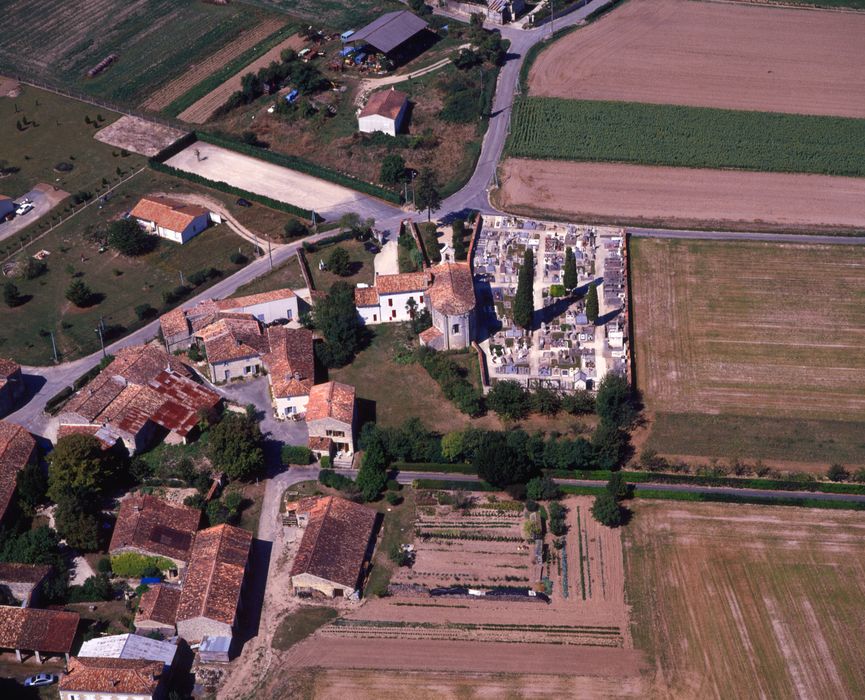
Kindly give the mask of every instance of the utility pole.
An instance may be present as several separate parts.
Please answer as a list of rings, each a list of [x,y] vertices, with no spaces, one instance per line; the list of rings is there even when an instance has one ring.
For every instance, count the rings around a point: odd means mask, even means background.
[[[270,269],[272,272],[273,268],[272,249],[270,240],[268,237],[268,253],[270,265]]]
[[[179,270],[180,281],[180,285],[183,286],[184,286],[184,279],[182,269],[180,272]]]
[[[314,228],[314,230],[317,234],[317,218],[318,218],[315,211],[313,209],[312,214],[312,220]]]
[[[554,0],[550,0],[551,14],[551,18],[550,25],[551,29],[550,33],[551,37],[554,33]]]
[[[55,363],[59,362],[58,358],[55,340],[54,332],[50,330],[50,334],[52,345],[53,354]]]
[[[99,336],[100,342],[103,358],[107,357],[106,356],[103,335],[102,326],[102,322],[100,318],[100,324],[97,326],[96,331]]]

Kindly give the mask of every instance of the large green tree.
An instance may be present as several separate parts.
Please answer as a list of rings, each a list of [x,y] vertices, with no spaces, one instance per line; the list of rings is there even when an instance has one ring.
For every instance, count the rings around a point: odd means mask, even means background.
[[[567,247],[565,251],[565,256],[563,278],[563,285],[570,292],[578,286],[578,278],[576,266],[576,261],[574,253],[571,247]]]
[[[602,421],[606,421],[616,426],[624,427],[630,424],[636,416],[636,408],[634,404],[634,394],[626,377],[620,373],[612,371],[606,373],[599,384],[595,401],[597,414]]]
[[[488,407],[502,417],[509,420],[517,420],[525,417],[531,411],[531,397],[521,384],[513,380],[504,380],[495,383],[486,397]]]
[[[135,219],[120,219],[111,223],[108,230],[108,244],[122,254],[128,256],[138,256],[150,251],[158,241],[157,237],[146,233]]]
[[[415,203],[418,211],[426,210],[428,214],[428,221],[431,220],[431,212],[440,210],[442,201],[437,180],[434,172],[428,168],[424,168],[419,173],[415,181],[414,187],[415,191]]]
[[[72,491],[85,491],[100,496],[116,476],[119,464],[115,452],[103,450],[99,441],[91,435],[73,434],[61,438],[53,451],[48,457],[49,466],[48,475],[48,497],[57,504]]]
[[[596,498],[591,510],[592,515],[597,522],[609,527],[617,527],[622,524],[624,519],[622,509],[618,501],[612,494],[607,491],[602,491]]]
[[[340,367],[351,361],[360,346],[362,335],[362,330],[354,300],[354,288],[344,282],[337,282],[331,288],[327,297],[317,302],[312,317],[314,326],[323,334],[324,342],[317,345],[317,351],[323,364],[328,367]]]
[[[406,169],[406,164],[404,159],[398,154],[392,153],[385,156],[381,163],[380,178],[381,182],[386,185],[393,186],[403,183],[405,181]]]
[[[350,275],[352,271],[352,262],[348,252],[343,247],[335,247],[327,259],[327,269],[337,275],[345,277]]]
[[[538,468],[528,457],[525,451],[519,449],[518,440],[514,440],[513,436],[523,431],[513,431],[509,433],[495,432],[485,433],[479,446],[474,455],[473,464],[481,478],[497,487],[503,487],[513,484],[524,484],[538,474]]]
[[[594,324],[596,323],[599,316],[599,303],[596,283],[592,283],[589,287],[587,294],[585,306],[585,312],[589,323]]]
[[[219,471],[223,471],[230,479],[248,479],[261,472],[264,465],[263,438],[258,423],[244,415],[228,412],[217,425],[210,429],[209,442],[209,455],[214,466]]]
[[[375,500],[384,488],[387,481],[387,458],[384,448],[379,440],[373,440],[364,453],[360,468],[356,479],[356,483],[364,500],[369,501]]]
[[[527,248],[524,255],[524,260],[519,272],[517,289],[513,304],[513,319],[515,324],[527,330],[532,330],[534,311],[534,295],[533,291],[534,279],[534,259],[532,250]]]
[[[80,308],[84,308],[92,305],[95,297],[93,292],[87,284],[80,279],[75,279],[67,289],[65,294],[66,298],[76,306]]]

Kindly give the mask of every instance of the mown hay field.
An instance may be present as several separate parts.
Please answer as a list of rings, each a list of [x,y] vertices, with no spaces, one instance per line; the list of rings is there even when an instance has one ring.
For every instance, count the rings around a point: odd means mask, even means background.
[[[704,168],[730,168],[759,171],[811,173],[865,177],[865,119],[812,116],[622,102],[569,100],[541,97],[528,97],[517,101],[512,120],[512,131],[506,147],[508,155],[517,157],[612,162]]]
[[[238,3],[220,6],[202,2],[178,2],[174,0],[90,0],[86,3],[57,0],[12,0],[4,4],[3,40],[0,44],[0,72],[8,72],[69,86],[109,100],[137,104],[147,97],[152,90],[165,84],[239,36],[241,32],[258,23],[267,13],[262,10]],[[86,72],[112,53],[118,54],[118,60],[96,77],[87,79]]]
[[[317,28],[322,26],[342,32],[351,29],[358,29],[375,19],[383,13],[406,8],[395,0],[357,0],[353,3],[342,0],[252,0],[255,4],[281,10],[314,23]]]
[[[529,74],[529,95],[578,99],[627,101],[787,113],[865,117],[865,74],[862,70],[862,46],[865,41],[865,14],[776,7],[754,6],[687,0],[629,0],[598,21],[560,38],[539,54]],[[802,5],[852,5],[851,0],[800,0]],[[854,0],[860,9],[865,2]]]
[[[630,238],[636,378],[651,413],[704,416],[690,427],[687,417],[675,419],[676,430],[666,429],[650,437],[651,447],[670,454],[755,457],[808,461],[843,459],[865,464],[865,440],[850,438],[865,426],[865,355],[861,351],[865,336],[865,250],[859,246]],[[759,420],[772,424],[761,443]],[[741,425],[751,425],[750,432],[740,435]],[[759,455],[751,450],[759,444]]]
[[[860,604],[865,590],[865,523],[860,514],[765,506],[641,502],[634,507],[634,518],[624,531],[627,599],[632,606],[635,645],[649,655],[658,697],[777,698],[851,698],[865,695],[865,670],[861,663],[861,631],[865,626],[865,608]]]

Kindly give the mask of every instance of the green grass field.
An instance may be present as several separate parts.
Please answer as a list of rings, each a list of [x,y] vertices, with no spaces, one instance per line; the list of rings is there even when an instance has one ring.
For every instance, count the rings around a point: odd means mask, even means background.
[[[865,119],[796,115],[622,102],[564,100],[555,98],[525,97],[516,102],[510,137],[506,145],[507,154],[516,157],[634,163],[638,164],[714,168],[729,168],[760,171],[814,173],[865,177]]]
[[[15,73],[48,80],[110,100],[134,103],[140,102],[152,89],[183,73],[186,67],[203,59],[239,35],[242,30],[252,25],[263,10],[241,3],[218,5],[198,1],[156,0],[89,0],[85,3],[59,0],[13,0],[4,4],[4,37],[0,49],[0,72]],[[89,80],[85,73],[111,53],[118,54],[118,60],[101,74]]]
[[[10,167],[19,168],[17,172],[0,179],[0,192],[11,197],[20,197],[38,183],[48,183],[72,193],[84,189],[95,192],[102,184],[102,177],[112,182],[120,179],[116,171],[118,167],[128,172],[143,165],[146,159],[132,154],[122,156],[120,150],[95,140],[93,136],[98,129],[115,121],[120,115],[24,85],[21,95],[15,99],[0,98],[0,121],[4,134],[0,151],[0,158]],[[54,168],[61,161],[74,166],[70,172],[57,172]],[[85,123],[85,117],[99,125]],[[20,121],[24,130],[16,128]],[[25,118],[29,125],[24,127]]]
[[[323,27],[341,31],[351,29],[358,29],[386,12],[402,9],[406,7],[395,0],[359,0],[349,3],[339,0],[252,0],[255,4],[265,7],[282,10],[313,23],[316,28]]]
[[[636,381],[649,410],[658,416],[648,446],[668,454],[792,460],[865,464],[865,356],[860,350],[865,338],[865,252],[858,246],[785,244],[630,238]]]
[[[14,309],[0,304],[0,354],[30,365],[51,364],[52,354],[49,332],[54,331],[62,360],[71,360],[99,349],[99,339],[95,330],[101,317],[107,326],[118,326],[117,337],[141,325],[134,310],[137,305],[148,304],[160,311],[164,309],[162,293],[179,285],[181,271],[186,277],[198,270],[214,266],[228,275],[240,268],[229,260],[229,255],[240,247],[248,256],[252,255],[251,245],[237,236],[225,225],[212,227],[183,246],[162,240],[153,252],[138,258],[127,258],[110,250],[99,254],[97,244],[86,240],[87,231],[105,227],[112,218],[132,208],[141,196],[151,192],[196,192],[217,198],[226,196],[146,169],[117,189],[103,210],[94,204],[43,237],[17,257],[23,259],[39,250],[48,250],[48,272],[32,280],[13,279],[21,293],[30,299]],[[65,299],[65,292],[74,275],[78,275],[95,292],[104,296],[101,303],[80,310]],[[196,289],[201,292],[210,282]]]

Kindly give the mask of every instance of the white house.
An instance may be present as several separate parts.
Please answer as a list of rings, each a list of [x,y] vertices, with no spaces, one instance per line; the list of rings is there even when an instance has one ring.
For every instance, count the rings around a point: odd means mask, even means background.
[[[431,275],[426,272],[416,272],[377,276],[373,287],[356,287],[355,292],[356,307],[361,318],[365,324],[374,324],[386,322],[402,322],[412,320],[408,302],[413,301],[418,311],[425,305],[425,294],[431,283]]]
[[[375,93],[371,95],[365,107],[358,114],[358,127],[361,132],[368,133],[381,132],[393,136],[400,132],[409,103],[407,95],[403,92],[392,89]]]
[[[142,227],[150,233],[181,244],[185,243],[208,227],[212,217],[211,213],[203,207],[161,197],[143,197],[131,211],[130,215],[137,220]]]

